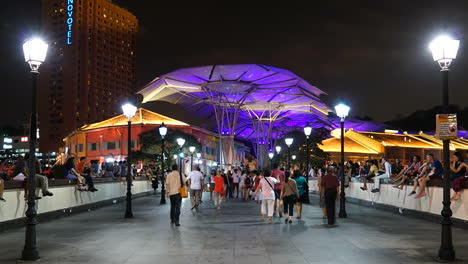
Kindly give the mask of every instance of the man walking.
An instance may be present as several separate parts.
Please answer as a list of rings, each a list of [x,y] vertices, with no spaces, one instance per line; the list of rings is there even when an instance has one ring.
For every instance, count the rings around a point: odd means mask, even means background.
[[[333,174],[331,170],[328,170],[327,174],[324,176],[322,178],[321,184],[323,189],[325,190],[325,201],[328,221],[328,225],[334,225],[335,223],[335,202],[338,196],[337,195],[339,191],[339,182],[337,177]]]
[[[199,166],[195,166],[195,170],[191,171],[188,176],[188,180],[190,188],[190,192],[191,204],[192,205],[191,210],[196,209],[198,212],[198,208],[200,203],[203,190],[204,182],[204,177],[202,173],[200,172],[200,168]]]
[[[279,167],[277,163],[274,164],[274,169],[272,172],[272,177],[276,179],[278,181],[277,182],[274,186],[275,197],[274,208],[274,216],[276,216],[277,208],[278,210],[279,216],[282,217],[282,213],[283,203],[280,197],[281,192],[283,184],[285,180],[285,172],[279,169]]]
[[[186,179],[184,175],[180,175],[178,171],[178,164],[174,164],[172,167],[172,171],[167,175],[166,184],[166,197],[169,197],[171,205],[170,212],[171,224],[175,224],[176,226],[180,226],[179,220],[182,198],[180,192],[180,187],[186,183]]]
[[[235,171],[234,172],[232,177],[233,179],[233,186],[232,184],[233,193],[237,194],[236,195],[236,198],[239,198],[239,185],[241,176],[237,168],[233,170]]]

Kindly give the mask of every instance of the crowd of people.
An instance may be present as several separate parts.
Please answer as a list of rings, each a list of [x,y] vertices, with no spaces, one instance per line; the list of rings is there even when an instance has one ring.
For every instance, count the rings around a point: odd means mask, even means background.
[[[180,226],[179,216],[185,186],[189,188],[191,204],[191,210],[199,211],[201,202],[202,194],[205,191],[210,193],[209,198],[217,210],[221,210],[223,203],[229,199],[237,199],[241,201],[261,203],[260,210],[261,220],[271,223],[274,216],[284,217],[285,223],[292,223],[295,211],[297,220],[302,218],[302,203],[309,203],[309,188],[305,173],[298,170],[292,170],[286,171],[275,164],[273,170],[266,169],[262,171],[252,171],[235,168],[224,171],[211,170],[210,175],[204,176],[197,165],[187,176],[179,174],[178,167],[175,163],[167,176],[166,183],[166,196],[170,198],[171,206],[170,215],[171,223]],[[335,172],[330,169],[324,176],[322,181],[324,218],[328,220],[328,224],[333,225],[335,221],[334,203],[339,191],[339,182]],[[330,207],[327,211],[325,207]]]

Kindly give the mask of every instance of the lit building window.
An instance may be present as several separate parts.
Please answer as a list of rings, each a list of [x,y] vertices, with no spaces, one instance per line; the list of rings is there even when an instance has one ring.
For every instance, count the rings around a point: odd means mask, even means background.
[[[28,137],[21,137],[21,142],[28,142]]]

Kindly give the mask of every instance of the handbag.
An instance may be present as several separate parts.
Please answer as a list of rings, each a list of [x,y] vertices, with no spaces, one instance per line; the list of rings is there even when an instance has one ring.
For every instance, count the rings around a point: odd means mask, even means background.
[[[186,186],[183,182],[181,173],[180,175],[180,179],[181,187],[179,188],[179,192],[182,198],[187,198],[188,196],[188,192]]]
[[[275,200],[279,199],[280,198],[276,191],[275,191],[273,187],[266,177],[265,176],[265,180],[269,185],[273,191],[275,195]]]

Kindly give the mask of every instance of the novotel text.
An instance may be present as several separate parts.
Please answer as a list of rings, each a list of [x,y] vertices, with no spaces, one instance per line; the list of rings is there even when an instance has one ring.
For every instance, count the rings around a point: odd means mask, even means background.
[[[74,4],[74,0],[67,0],[67,14],[68,14],[66,22],[67,26],[67,31],[66,35],[67,43],[68,45],[72,44],[71,38],[72,36],[73,15]]]

